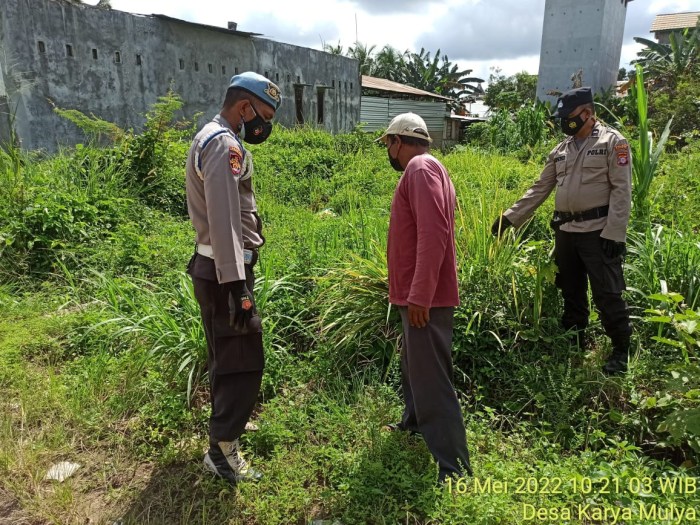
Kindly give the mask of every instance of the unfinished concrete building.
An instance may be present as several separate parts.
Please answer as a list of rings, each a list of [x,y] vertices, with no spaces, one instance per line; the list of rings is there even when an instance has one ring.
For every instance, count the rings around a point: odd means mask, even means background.
[[[580,80],[583,85],[592,87],[595,94],[615,86],[620,64],[621,53],[628,3],[633,0],[546,0],[538,80],[537,95],[540,100],[553,102],[557,99],[551,92],[562,92],[570,89],[575,81],[571,79],[580,72]]]
[[[261,38],[258,34],[238,30],[233,22],[227,29],[192,23],[160,15],[142,16],[110,9],[72,3],[65,0],[1,0],[0,5],[0,140],[7,140],[13,127],[23,148],[53,151],[61,145],[71,145],[84,140],[80,130],[72,123],[56,115],[52,108],[76,109],[127,128],[139,129],[150,106],[171,87],[184,101],[183,115],[190,116],[202,111],[202,121],[218,113],[231,75],[251,69],[264,75],[280,86],[284,98],[276,120],[286,127],[307,123],[333,132],[351,131],[359,121],[361,89],[358,62],[350,58]]]

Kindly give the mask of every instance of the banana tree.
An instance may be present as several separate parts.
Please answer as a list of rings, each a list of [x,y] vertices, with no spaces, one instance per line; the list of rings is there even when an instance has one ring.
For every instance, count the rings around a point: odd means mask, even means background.
[[[700,67],[700,29],[687,29],[682,33],[671,33],[669,45],[638,37],[633,38],[636,42],[647,46],[638,53],[639,58],[633,62],[642,66],[647,77],[659,85],[673,87],[677,78],[686,73],[696,70]]]

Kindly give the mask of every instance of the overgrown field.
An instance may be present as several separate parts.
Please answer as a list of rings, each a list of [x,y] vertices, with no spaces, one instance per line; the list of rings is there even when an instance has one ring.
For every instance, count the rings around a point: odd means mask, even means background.
[[[453,177],[458,196],[457,241],[461,299],[455,331],[456,380],[466,420],[475,478],[451,487],[435,487],[436,467],[421,439],[382,432],[381,426],[400,417],[397,313],[388,308],[385,245],[391,196],[399,175],[387,163],[385,150],[361,132],[334,137],[319,131],[276,129],[266,145],[253,148],[256,190],[267,243],[262,250],[256,290],[265,325],[266,369],[260,406],[244,442],[249,458],[264,474],[263,481],[233,489],[205,473],[201,461],[205,449],[208,410],[204,339],[192,290],[184,268],[194,248],[184,202],[184,162],[192,126],[162,128],[153,114],[146,134],[124,136],[111,147],[84,146],[49,157],[4,149],[0,162],[0,524],[304,524],[318,519],[345,524],[442,523],[466,524],[575,523],[688,523],[700,507],[694,488],[700,456],[700,379],[697,326],[700,308],[700,143],[662,158],[661,172],[651,188],[652,220],[631,230],[625,272],[635,328],[631,372],[625,377],[605,378],[599,368],[610,349],[597,318],[592,318],[593,349],[585,355],[572,348],[558,324],[562,302],[553,283],[552,235],[548,227],[551,198],[527,227],[499,241],[490,236],[490,223],[538,177],[546,144],[518,158],[465,147],[441,157]],[[43,480],[48,468],[62,460],[81,464],[77,473],[62,483]]]

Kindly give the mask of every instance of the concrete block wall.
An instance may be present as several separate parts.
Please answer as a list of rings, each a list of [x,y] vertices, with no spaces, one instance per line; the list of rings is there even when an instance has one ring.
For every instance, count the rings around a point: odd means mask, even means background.
[[[10,113],[23,148],[54,151],[62,145],[71,145],[85,140],[76,126],[54,114],[53,105],[92,114],[125,128],[139,129],[150,106],[171,87],[184,99],[183,114],[189,116],[202,111],[202,121],[208,120],[219,111],[231,76],[238,72],[253,70],[265,75],[280,86],[283,98],[277,121],[288,127],[296,125],[295,88],[300,91],[304,122],[335,132],[351,130],[359,120],[361,91],[357,60],[260,38],[244,33],[190,23],[165,17],[135,15],[119,11],[72,4],[59,0],[3,0],[0,4],[0,139],[6,139]],[[322,122],[318,122],[319,100],[324,105]]]

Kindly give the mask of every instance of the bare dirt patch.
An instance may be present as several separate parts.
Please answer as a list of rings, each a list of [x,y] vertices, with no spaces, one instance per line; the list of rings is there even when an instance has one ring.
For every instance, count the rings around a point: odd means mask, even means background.
[[[39,521],[28,518],[22,510],[17,500],[8,492],[0,488],[0,525],[44,525],[46,522]]]

